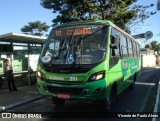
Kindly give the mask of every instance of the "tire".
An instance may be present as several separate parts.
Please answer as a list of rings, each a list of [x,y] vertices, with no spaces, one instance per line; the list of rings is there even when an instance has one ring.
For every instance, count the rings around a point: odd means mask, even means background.
[[[3,79],[0,75],[0,89],[2,89],[3,81]]]
[[[113,105],[116,101],[117,95],[117,86],[113,86],[112,90],[111,91],[111,101]]]
[[[64,105],[65,100],[64,99],[54,98],[52,96],[52,100],[53,104],[54,104],[58,107],[60,107]]]
[[[135,73],[133,82],[129,87],[130,89],[134,89],[135,85],[136,78],[136,74]]]
[[[116,101],[117,94],[117,90],[116,86],[113,86],[111,92],[110,97],[109,97],[102,102],[103,109],[107,112],[111,111],[111,109],[113,106],[113,105]]]

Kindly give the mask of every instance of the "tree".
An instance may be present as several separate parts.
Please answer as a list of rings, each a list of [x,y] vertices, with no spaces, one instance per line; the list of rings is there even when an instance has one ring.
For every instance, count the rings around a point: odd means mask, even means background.
[[[133,4],[138,0],[41,0],[41,3],[40,3],[43,7],[48,9],[52,9],[54,14],[55,13],[57,12],[60,14],[52,21],[54,24],[55,25],[59,23],[63,23],[75,21],[81,21],[90,19],[95,20],[95,19],[110,20],[123,29],[127,31],[129,31],[127,24],[129,24],[133,23],[133,21],[137,20],[136,22],[142,21],[142,22],[151,15],[155,14],[155,12],[150,12],[146,11],[146,9],[153,6],[153,4],[146,6]]]
[[[34,21],[36,22],[29,22],[28,25],[23,26],[21,29],[21,31],[25,34],[29,34],[33,35],[40,36],[44,35],[44,32],[47,32],[49,27],[44,21],[43,23],[39,21]]]
[[[159,52],[160,50],[160,43],[159,43],[156,41],[152,41],[150,44],[150,48],[155,51]],[[147,44],[146,43],[145,48],[149,48],[149,45]]]

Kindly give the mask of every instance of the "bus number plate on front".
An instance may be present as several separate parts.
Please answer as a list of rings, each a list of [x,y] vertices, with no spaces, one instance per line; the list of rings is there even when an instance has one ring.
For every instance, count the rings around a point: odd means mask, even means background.
[[[70,99],[70,95],[68,94],[58,94],[58,98],[65,99]]]

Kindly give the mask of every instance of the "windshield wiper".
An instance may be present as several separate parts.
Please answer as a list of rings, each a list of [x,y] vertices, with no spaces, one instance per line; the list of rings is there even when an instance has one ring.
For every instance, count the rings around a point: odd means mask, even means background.
[[[77,28],[77,24],[74,29],[73,35],[72,36],[70,40],[69,46],[70,46],[75,43],[73,41],[75,31]]]
[[[66,42],[67,39],[65,38],[62,42],[62,46],[60,48],[57,56],[53,58],[56,59],[54,60],[59,59],[60,56],[62,51],[64,50],[64,46]]]
[[[77,24],[74,29],[74,31],[69,43],[69,46],[67,52],[67,56],[65,56],[68,57],[69,52],[73,43],[73,39],[75,34],[74,34],[76,30],[77,26]],[[66,62],[67,62],[67,58],[66,58]],[[74,63],[75,63],[75,62],[74,61]]]
[[[57,57],[55,58],[59,59],[60,56],[62,51],[64,50],[64,46],[66,42],[67,39],[66,38],[62,41],[62,45],[60,49],[59,48],[59,53]]]

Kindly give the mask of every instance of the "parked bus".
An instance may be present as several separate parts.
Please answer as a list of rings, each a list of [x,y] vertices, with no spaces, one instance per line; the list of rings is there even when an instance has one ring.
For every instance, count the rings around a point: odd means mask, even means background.
[[[91,21],[75,22],[63,24],[57,26],[52,29],[46,41],[41,54],[40,57],[37,69],[37,86],[40,94],[44,95],[51,96],[53,103],[57,106],[63,105],[66,100],[72,100],[85,101],[98,102],[104,105],[107,110],[110,109],[112,102],[114,102],[117,96],[122,92],[128,87],[133,88],[138,77],[139,77],[141,69],[141,64],[139,44],[137,43],[135,39],[115,25],[111,22],[106,20],[93,20]]]

